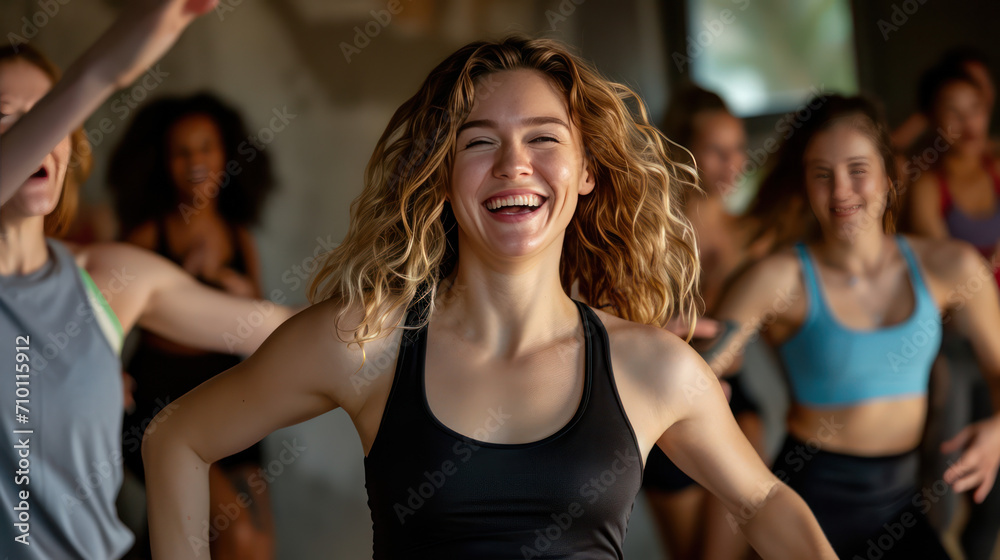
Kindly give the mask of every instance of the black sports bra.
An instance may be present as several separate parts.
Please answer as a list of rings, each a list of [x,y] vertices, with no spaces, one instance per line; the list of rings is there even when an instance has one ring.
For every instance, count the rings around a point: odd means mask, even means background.
[[[611,371],[608,334],[596,314],[584,303],[577,302],[585,333],[586,360],[584,393],[576,414],[561,430],[539,441],[520,444],[498,444],[473,440],[446,427],[433,416],[427,403],[424,381],[427,327],[407,331],[402,338],[395,375],[376,439],[365,461],[366,485],[373,523],[375,560],[424,558],[477,560],[536,558],[620,559],[628,521],[642,478],[642,464],[636,436],[624,412]],[[406,325],[415,325],[424,309],[423,305],[408,309]]]

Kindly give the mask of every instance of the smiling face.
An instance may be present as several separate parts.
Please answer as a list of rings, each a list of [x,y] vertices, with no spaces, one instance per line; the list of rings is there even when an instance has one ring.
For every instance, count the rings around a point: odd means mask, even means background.
[[[58,203],[66,176],[71,154],[71,139],[67,136],[41,161],[37,172],[23,184],[12,199],[3,206],[4,218],[44,217],[55,209]],[[0,134],[4,133],[52,88],[52,82],[46,74],[36,66],[20,58],[13,58],[0,62],[0,112],[3,116],[0,120]]]
[[[881,232],[889,185],[889,180],[882,157],[873,142],[852,123],[844,120],[817,134],[811,139],[804,153],[805,184],[809,202],[826,237],[835,237],[839,239],[852,239],[857,233],[874,228]]]
[[[210,187],[220,182],[223,178],[225,162],[225,153],[221,131],[213,119],[205,114],[192,114],[182,118],[171,127],[168,136],[168,164],[174,184],[182,200],[191,200],[199,193],[206,198]]]
[[[746,134],[742,121],[725,111],[703,111],[694,116],[692,126],[694,134],[691,144],[691,151],[695,158],[703,186],[709,194],[725,195],[733,191],[737,185],[742,167],[746,161]]]
[[[546,76],[534,70],[512,70],[489,75],[489,88],[479,86],[473,108],[458,133],[448,195],[459,227],[460,247],[470,248],[494,259],[509,259],[536,254],[558,242],[560,251],[563,236],[576,208],[578,196],[589,193],[594,187],[593,175],[587,169],[581,134],[571,121],[564,96]],[[476,86],[485,84],[483,77]]]
[[[945,85],[937,95],[934,111],[938,123],[953,144],[952,149],[964,152],[977,153],[983,151],[988,140],[989,113],[982,93],[976,86],[966,81],[954,81]]]

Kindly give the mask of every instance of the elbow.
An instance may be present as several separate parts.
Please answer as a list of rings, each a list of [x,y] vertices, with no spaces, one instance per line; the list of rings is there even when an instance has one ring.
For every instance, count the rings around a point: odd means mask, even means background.
[[[179,446],[184,444],[181,431],[177,429],[176,422],[171,421],[171,415],[180,407],[175,403],[170,403],[162,409],[146,427],[141,444],[141,455],[148,472],[150,466],[163,462],[164,458],[172,456]]]

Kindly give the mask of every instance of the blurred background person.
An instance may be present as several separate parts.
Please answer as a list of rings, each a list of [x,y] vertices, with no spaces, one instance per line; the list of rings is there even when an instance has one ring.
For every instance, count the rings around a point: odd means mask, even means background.
[[[736,270],[760,257],[766,247],[766,242],[748,246],[753,228],[747,219],[732,214],[727,205],[727,198],[740,186],[746,155],[746,134],[742,120],[733,116],[720,96],[693,84],[687,84],[673,93],[662,130],[677,145],[672,146],[671,155],[674,160],[696,168],[701,190],[684,189],[683,211],[694,228],[702,268],[700,286],[707,317],[711,318],[724,284]],[[644,487],[664,542],[674,559],[738,559],[747,556],[749,546],[742,534],[733,530],[724,506],[671,462],[662,451],[654,447],[650,454],[644,476]],[[757,402],[747,392],[737,372],[726,377],[730,390],[730,406],[739,426],[760,455],[764,456],[764,435]],[[714,326],[713,321],[700,321]]]
[[[951,54],[925,72],[918,87],[921,111],[935,135],[930,147],[935,151],[936,161],[917,176],[910,193],[909,226],[917,234],[936,239],[956,238],[971,243],[989,262],[1000,286],[1000,172],[988,134],[994,95],[991,79],[980,59]],[[944,393],[940,410],[934,413],[936,433],[950,433],[971,422],[990,417],[994,412],[987,383],[978,367],[972,344],[949,324],[945,329],[941,352],[949,375],[940,383],[934,383]],[[987,560],[992,557],[1000,527],[1000,493],[992,492],[983,503],[969,503],[968,520],[961,532],[960,541],[963,552],[969,560]],[[935,505],[935,517],[942,528],[951,522],[955,507],[955,496],[947,495]],[[930,482],[940,477],[954,458],[931,454],[924,479]]]
[[[123,239],[172,260],[205,285],[242,297],[261,298],[260,267],[256,243],[248,228],[257,224],[264,200],[274,185],[268,154],[260,151],[251,159],[237,153],[250,148],[248,131],[239,113],[212,94],[204,93],[189,97],[167,98],[149,103],[139,110],[112,158],[108,175]],[[135,380],[135,409],[125,416],[123,431],[125,465],[142,482],[145,478],[139,447],[145,428],[156,413],[201,383],[241,362],[239,356],[190,348],[140,328],[134,352],[126,362],[126,370]],[[266,480],[259,475],[261,460],[260,443],[246,450],[212,465],[210,473],[213,515],[237,515],[211,544],[213,557],[223,559],[273,559],[274,531]],[[148,558],[148,534],[143,533],[136,545],[135,556]],[[246,505],[241,504],[240,494],[250,497]]]

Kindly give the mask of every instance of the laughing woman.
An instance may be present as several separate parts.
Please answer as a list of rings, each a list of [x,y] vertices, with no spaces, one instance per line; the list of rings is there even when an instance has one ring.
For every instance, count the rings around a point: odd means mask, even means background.
[[[205,556],[205,549],[190,546],[208,530],[208,463],[251,445],[272,431],[341,407],[349,413],[362,441],[376,558],[621,558],[628,518],[641,481],[643,457],[658,443],[683,470],[720,497],[739,519],[752,544],[767,558],[834,558],[805,503],[767,470],[734,422],[717,379],[686,342],[660,328],[675,311],[691,320],[697,264],[689,225],[677,215],[676,200],[681,183],[638,99],[627,88],[608,82],[557,42],[514,38],[497,43],[473,43],[457,51],[432,71],[418,92],[398,109],[377,145],[367,169],[365,189],[353,205],[350,230],[311,285],[316,304],[280,327],[250,359],[192,391],[144,442],[154,556],[165,559]],[[625,320],[593,309],[566,295],[575,280],[587,301],[616,306]],[[750,502],[754,515],[739,513]]]

